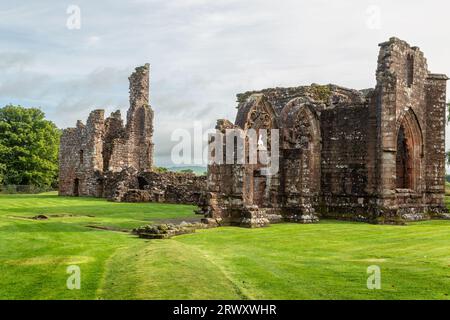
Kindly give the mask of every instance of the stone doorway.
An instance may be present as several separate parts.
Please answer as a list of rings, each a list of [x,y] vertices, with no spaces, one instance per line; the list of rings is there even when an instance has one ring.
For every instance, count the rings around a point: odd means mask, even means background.
[[[73,192],[73,196],[78,197],[79,197],[80,193],[79,190],[79,180],[77,177],[74,181]]]
[[[140,190],[144,190],[146,186],[150,185],[149,184],[147,180],[143,177],[138,177],[138,182],[139,188]]]
[[[422,174],[423,146],[423,141],[421,129],[416,117],[411,108],[406,111],[404,115],[398,123],[397,130],[396,155],[395,172],[396,176],[394,181],[397,191],[403,191],[408,190],[416,192],[420,192],[422,188],[421,185]]]
[[[98,198],[102,198],[104,193],[104,180],[102,179],[98,179],[97,182],[97,196]]]

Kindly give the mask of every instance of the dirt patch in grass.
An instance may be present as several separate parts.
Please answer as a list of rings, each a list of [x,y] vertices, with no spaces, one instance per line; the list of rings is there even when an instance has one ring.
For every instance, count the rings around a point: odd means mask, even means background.
[[[58,218],[75,217],[88,217],[93,218],[96,216],[92,215],[81,215],[65,214],[52,214],[47,216],[50,216],[48,217],[54,218]]]
[[[83,215],[65,214],[39,214],[31,217],[27,216],[21,216],[11,215],[8,217],[12,218],[17,219],[34,220],[36,221],[48,220],[51,218],[73,218],[86,217],[93,218],[96,216],[92,215]]]
[[[82,264],[94,261],[95,259],[94,257],[86,256],[68,256],[64,257],[58,256],[52,256],[46,255],[46,256],[27,258],[23,259],[9,260],[3,262],[8,265],[25,266],[49,265],[60,264],[68,265],[77,264]]]
[[[39,215],[37,215],[31,218],[34,220],[48,220],[49,218],[48,216],[41,214]]]

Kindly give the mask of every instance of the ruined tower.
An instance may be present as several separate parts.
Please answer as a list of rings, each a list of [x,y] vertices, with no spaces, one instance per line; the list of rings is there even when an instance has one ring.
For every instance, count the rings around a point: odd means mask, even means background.
[[[373,118],[376,122],[377,137],[375,154],[374,181],[377,187],[372,189],[377,195],[377,215],[388,222],[396,219],[420,219],[423,214],[438,212],[444,209],[445,179],[445,120],[447,75],[429,73],[426,59],[418,47],[411,47],[407,43],[396,38],[392,38],[387,42],[380,44],[375,94],[370,103],[370,108]]]
[[[136,68],[136,71],[129,77],[130,87],[130,107],[127,116],[127,120],[126,131],[128,135],[129,151],[129,165],[135,168],[139,171],[150,171],[153,165],[153,145],[152,141],[153,131],[153,119],[154,115],[152,110],[149,105],[149,63],[144,66]]]
[[[150,64],[136,68],[135,72],[129,77],[130,85],[130,106],[127,116],[127,122],[125,127],[119,111],[113,112],[110,117],[104,119],[104,110],[96,110],[91,112],[86,125],[78,120],[76,128],[69,128],[64,130],[61,138],[59,160],[59,195],[68,195],[103,196],[106,192],[111,194],[114,190],[105,190],[105,186],[114,185],[109,179],[125,170],[137,172],[150,172],[153,164],[153,111],[149,104],[149,80]]]

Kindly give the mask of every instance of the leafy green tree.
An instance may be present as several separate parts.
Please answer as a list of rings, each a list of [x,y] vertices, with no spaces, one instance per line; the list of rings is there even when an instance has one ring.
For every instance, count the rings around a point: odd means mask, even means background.
[[[58,156],[60,131],[54,123],[45,119],[45,115],[41,110],[34,108],[26,108],[19,106],[8,105],[0,109],[0,183],[6,184],[31,185],[42,187],[50,186],[55,184],[57,180],[58,168]]]
[[[185,173],[192,174],[195,172],[191,169],[184,169],[180,170],[181,173]]]

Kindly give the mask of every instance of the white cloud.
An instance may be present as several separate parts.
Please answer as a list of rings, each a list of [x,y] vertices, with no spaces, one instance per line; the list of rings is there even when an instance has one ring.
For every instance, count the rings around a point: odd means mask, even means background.
[[[87,39],[87,44],[90,46],[94,46],[98,44],[100,42],[101,38],[98,36],[89,36]]]
[[[33,3],[23,0],[12,3],[0,0],[0,33],[3,38],[3,48],[9,49],[0,54],[0,102],[40,105],[50,118],[62,127],[73,125],[78,118],[85,119],[92,108],[105,107],[109,111],[120,106],[124,112],[128,104],[128,87],[127,78],[135,66],[151,63],[151,103],[155,110],[155,136],[156,152],[163,165],[171,145],[169,138],[170,128],[190,128],[195,119],[213,126],[217,118],[235,119],[235,94],[242,91],[278,86],[291,86],[313,83],[333,83],[356,88],[374,87],[378,44],[394,35],[421,47],[428,58],[430,69],[434,72],[450,73],[450,46],[445,44],[447,37],[447,14],[450,4],[440,1],[399,0],[394,2],[385,0],[311,1],[285,0],[281,1],[259,0],[238,1],[234,0],[146,0],[97,2],[80,0],[75,3],[81,8],[81,30],[69,30],[65,27],[67,3],[56,3],[49,0]],[[371,5],[380,6],[381,29],[367,29],[367,8]]]

